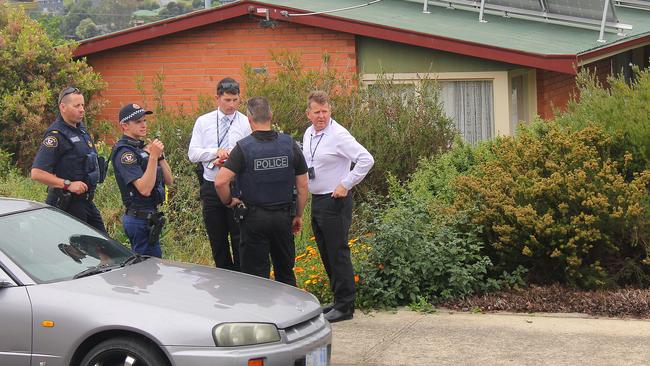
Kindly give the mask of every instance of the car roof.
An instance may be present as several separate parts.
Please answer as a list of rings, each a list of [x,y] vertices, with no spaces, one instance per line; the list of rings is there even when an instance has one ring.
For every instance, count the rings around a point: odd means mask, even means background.
[[[19,212],[24,211],[47,207],[47,205],[38,202],[21,199],[12,198],[4,197],[0,197],[0,216],[2,216]]]

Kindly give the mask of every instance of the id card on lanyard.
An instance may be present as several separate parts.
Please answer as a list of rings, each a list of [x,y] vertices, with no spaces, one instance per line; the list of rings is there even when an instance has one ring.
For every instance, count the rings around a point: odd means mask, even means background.
[[[311,179],[315,179],[316,175],[315,174],[315,170],[313,166],[314,157],[317,149],[319,145],[322,140],[324,134],[319,134],[319,139],[315,147],[312,149],[313,142],[314,138],[313,133],[310,138],[310,144],[309,148],[310,150],[310,161],[312,166],[308,168],[308,178]]]

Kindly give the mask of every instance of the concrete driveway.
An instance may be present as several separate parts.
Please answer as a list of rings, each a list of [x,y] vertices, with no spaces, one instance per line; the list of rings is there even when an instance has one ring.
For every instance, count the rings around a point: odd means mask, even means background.
[[[398,312],[374,312],[367,314],[357,311],[353,320],[333,324],[333,341],[332,366],[357,365],[379,366],[418,365],[650,365],[650,321],[600,318],[568,314],[482,314],[456,313],[444,310],[425,315],[401,308]]]

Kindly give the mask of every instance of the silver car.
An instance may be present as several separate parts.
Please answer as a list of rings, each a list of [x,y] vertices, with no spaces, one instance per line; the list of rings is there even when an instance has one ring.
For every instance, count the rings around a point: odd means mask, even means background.
[[[178,365],[315,366],[328,365],[331,352],[331,327],[323,317],[317,299],[309,293],[281,283],[230,271],[139,256],[85,224],[47,205],[23,200],[0,198],[0,366],[117,365]]]

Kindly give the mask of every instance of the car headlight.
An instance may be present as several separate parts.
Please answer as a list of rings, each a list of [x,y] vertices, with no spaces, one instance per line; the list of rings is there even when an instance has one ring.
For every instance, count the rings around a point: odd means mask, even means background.
[[[225,323],[216,326],[213,330],[213,334],[216,346],[221,347],[226,347],[241,346],[275,342],[280,340],[280,335],[277,328],[274,324],[262,323]]]

